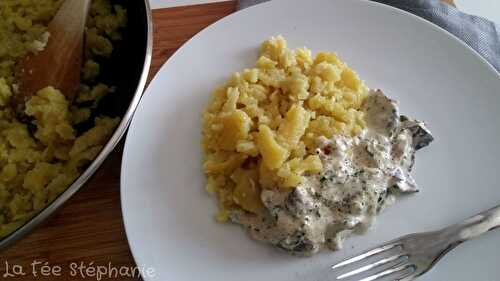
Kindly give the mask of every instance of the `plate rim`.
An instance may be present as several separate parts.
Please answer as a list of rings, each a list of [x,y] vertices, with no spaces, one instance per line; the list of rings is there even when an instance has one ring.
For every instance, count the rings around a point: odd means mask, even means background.
[[[141,112],[145,102],[144,101],[150,94],[152,86],[160,77],[163,69],[167,67],[171,61],[189,45],[200,36],[209,30],[215,28],[222,23],[239,16],[249,10],[260,8],[267,5],[279,5],[290,0],[274,0],[266,2],[260,3],[242,10],[238,10],[218,20],[207,26],[190,38],[184,43],[164,62],[148,85],[136,110],[136,113],[130,124],[129,130],[126,135],[122,158],[120,177],[120,200],[122,217],[126,238],[133,258],[138,268],[145,268],[145,264],[142,262],[142,258],[137,256],[135,247],[130,237],[131,227],[127,225],[126,213],[128,212],[125,207],[125,198],[124,194],[126,189],[126,184],[124,178],[126,173],[122,172],[126,170],[128,155],[132,149],[131,145],[129,142],[133,135],[132,129],[137,120],[136,115]],[[489,62],[474,49],[450,32],[436,24],[426,19],[401,9],[383,3],[366,0],[329,0],[340,2],[351,2],[355,1],[367,5],[383,7],[396,13],[411,18],[437,31],[444,36],[446,36],[463,48],[465,52],[469,51],[484,65],[488,68],[490,72],[494,74],[500,79],[500,70],[495,69],[491,63]],[[146,276],[142,276],[145,281],[154,280]]]

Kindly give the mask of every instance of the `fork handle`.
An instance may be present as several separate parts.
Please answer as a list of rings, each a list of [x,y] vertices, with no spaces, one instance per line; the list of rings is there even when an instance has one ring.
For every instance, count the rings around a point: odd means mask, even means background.
[[[488,210],[471,217],[463,222],[447,227],[443,232],[453,233],[452,237],[454,241],[458,244],[476,237],[487,232],[496,228],[500,227],[500,205],[499,205]]]

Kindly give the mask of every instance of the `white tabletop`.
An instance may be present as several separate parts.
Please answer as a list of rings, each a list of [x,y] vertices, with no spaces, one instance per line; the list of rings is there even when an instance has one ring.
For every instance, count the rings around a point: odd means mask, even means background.
[[[500,0],[455,0],[457,7],[461,10],[467,13],[484,17],[493,21],[500,24]],[[206,3],[220,2],[223,0],[150,0],[153,9],[170,7],[190,5]]]

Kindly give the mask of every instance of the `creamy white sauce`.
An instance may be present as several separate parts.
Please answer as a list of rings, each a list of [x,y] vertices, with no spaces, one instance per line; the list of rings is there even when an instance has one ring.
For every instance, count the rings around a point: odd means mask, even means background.
[[[266,209],[259,215],[236,211],[231,214],[232,221],[246,226],[255,239],[268,242],[294,254],[311,255],[326,247],[333,250],[339,249],[344,239],[353,232],[362,233],[368,229],[377,214],[386,206],[392,203],[397,192],[414,192],[418,190],[415,182],[409,173],[413,165],[415,150],[427,145],[434,139],[422,123],[399,115],[397,104],[378,90],[370,93],[362,108],[366,114],[367,127],[359,136],[352,138],[341,136],[335,136],[331,139],[319,137],[317,152],[323,164],[323,172],[317,175],[308,175],[305,182],[286,193],[273,190],[263,190],[261,197]]]

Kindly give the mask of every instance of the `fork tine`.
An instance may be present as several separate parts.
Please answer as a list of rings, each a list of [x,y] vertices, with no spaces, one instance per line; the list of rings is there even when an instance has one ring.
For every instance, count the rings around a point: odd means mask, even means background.
[[[391,262],[400,259],[398,258],[406,257],[406,255],[404,254],[399,254],[383,259],[382,259],[376,262],[359,268],[343,274],[337,277],[337,280],[343,279],[369,270],[380,266]],[[405,261],[401,261],[390,267],[394,267],[404,263]]]
[[[392,244],[383,245],[356,256],[343,261],[332,266],[332,270],[333,269],[339,268],[352,263],[359,261],[377,254],[391,249],[399,245],[400,244],[394,243],[390,243]]]
[[[396,273],[401,272],[407,269],[411,268],[415,269],[415,265],[409,264],[405,264],[398,266],[378,273],[364,278],[358,281],[373,281],[387,276]]]
[[[410,273],[405,274],[397,279],[395,280],[398,281],[408,281],[415,277],[414,275],[415,273],[416,268],[414,265],[414,270],[409,272]]]

